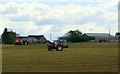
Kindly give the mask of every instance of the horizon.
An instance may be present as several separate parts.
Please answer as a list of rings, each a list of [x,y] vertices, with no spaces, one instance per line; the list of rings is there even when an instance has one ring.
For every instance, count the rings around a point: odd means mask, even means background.
[[[51,0],[43,1],[45,0],[35,0],[37,1],[31,0],[16,0],[3,0],[5,1],[0,1],[0,23],[3,25],[0,25],[0,34],[2,35],[4,28],[8,28],[11,29],[17,33],[21,35],[29,35],[33,34],[33,35],[37,34],[39,35],[43,35],[48,39],[50,39],[50,32],[52,35],[52,39],[56,39],[60,36],[64,35],[66,33],[71,30],[75,30],[79,29],[82,33],[109,33],[109,29],[110,29],[110,33],[111,35],[115,35],[116,32],[120,32],[118,30],[118,1],[120,0],[95,0],[97,1],[91,0],[85,0],[87,1],[79,0],[75,1],[69,0],[71,1],[64,0],[60,1],[58,0],[54,1],[56,0],[49,1]]]

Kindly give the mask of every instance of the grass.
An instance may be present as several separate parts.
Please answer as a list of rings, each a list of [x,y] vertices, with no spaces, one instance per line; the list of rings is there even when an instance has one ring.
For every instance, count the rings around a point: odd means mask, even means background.
[[[63,51],[55,51],[57,50],[52,51],[48,51],[46,46],[42,44],[35,44],[19,46],[9,45],[3,45],[2,48],[3,48],[2,53],[3,57],[2,62],[2,68],[3,72],[117,72],[118,70],[118,43],[116,42],[112,42],[114,43],[75,43],[69,44],[69,48],[65,48]]]

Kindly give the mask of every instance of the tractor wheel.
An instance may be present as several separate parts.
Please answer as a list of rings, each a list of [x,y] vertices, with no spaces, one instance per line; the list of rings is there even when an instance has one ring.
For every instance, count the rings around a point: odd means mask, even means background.
[[[52,51],[54,49],[52,47],[48,47],[48,51]]]
[[[57,51],[62,51],[63,49],[63,47],[61,46],[57,46],[57,50],[56,48]]]

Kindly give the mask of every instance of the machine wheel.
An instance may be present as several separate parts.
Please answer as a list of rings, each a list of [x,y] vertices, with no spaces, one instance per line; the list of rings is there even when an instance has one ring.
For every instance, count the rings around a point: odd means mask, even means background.
[[[52,47],[48,47],[48,51],[52,51],[54,49]]]
[[[62,51],[63,49],[63,47],[61,46],[57,46],[57,50],[56,48],[57,51]]]

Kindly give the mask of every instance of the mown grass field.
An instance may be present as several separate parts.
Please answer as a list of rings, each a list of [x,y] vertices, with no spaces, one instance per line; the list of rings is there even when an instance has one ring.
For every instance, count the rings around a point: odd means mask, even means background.
[[[55,51],[57,50],[52,51],[48,51],[46,46],[42,44],[35,44],[18,46],[12,45],[3,45],[2,48],[2,68],[3,72],[117,72],[118,70],[118,43],[116,42],[112,43],[75,43],[69,44],[69,48],[66,48],[62,51]]]

